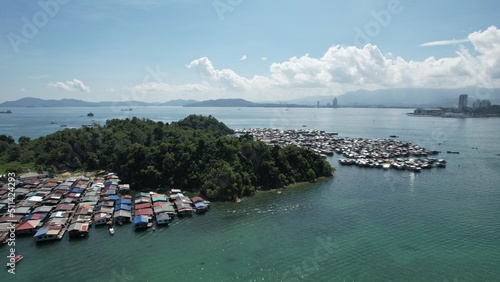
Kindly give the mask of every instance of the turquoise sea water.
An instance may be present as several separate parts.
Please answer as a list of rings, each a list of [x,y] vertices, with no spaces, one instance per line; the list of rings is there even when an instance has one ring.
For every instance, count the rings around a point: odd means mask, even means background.
[[[93,120],[103,123],[111,117],[144,117],[167,122],[180,119],[191,113],[211,114],[233,128],[245,127],[312,128],[339,132],[339,136],[371,138],[384,138],[394,134],[400,138],[443,153],[438,156],[448,161],[448,168],[427,170],[417,174],[413,172],[338,166],[338,155],[327,158],[337,169],[334,177],[286,189],[282,193],[262,192],[239,203],[215,203],[207,214],[176,220],[169,226],[152,231],[135,232],[130,225],[117,226],[114,237],[110,236],[105,228],[92,228],[88,238],[81,240],[63,240],[46,244],[35,244],[32,238],[17,238],[16,249],[26,257],[17,267],[15,276],[0,271],[0,281],[302,281],[500,281],[500,155],[500,119],[448,119],[429,117],[407,117],[404,109],[306,109],[139,107],[128,113],[112,108],[12,108],[12,115],[0,115],[0,134],[36,137],[61,129],[59,124],[63,123],[70,127],[78,127]],[[7,245],[0,248],[0,256],[6,261]],[[445,154],[447,150],[460,151],[459,155]],[[90,111],[96,115],[91,118],[85,116]],[[58,125],[50,124],[53,119]]]

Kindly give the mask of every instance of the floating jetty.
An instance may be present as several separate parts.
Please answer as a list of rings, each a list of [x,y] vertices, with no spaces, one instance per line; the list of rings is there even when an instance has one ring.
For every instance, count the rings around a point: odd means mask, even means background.
[[[244,134],[253,136],[253,139],[265,142],[271,145],[286,146],[291,145],[295,145],[309,149],[324,157],[331,156],[335,153],[343,155],[345,158],[339,160],[340,165],[354,165],[362,167],[390,169],[390,168],[420,172],[421,170],[436,167],[445,167],[447,162],[443,159],[438,159],[429,157],[440,153],[439,151],[429,150],[409,142],[393,139],[397,135],[391,135],[391,138],[385,139],[378,138],[374,139],[339,137],[337,132],[327,132],[322,130],[304,129],[283,130],[268,128],[260,128],[250,129],[247,128],[243,129],[235,129],[235,133],[240,135]]]

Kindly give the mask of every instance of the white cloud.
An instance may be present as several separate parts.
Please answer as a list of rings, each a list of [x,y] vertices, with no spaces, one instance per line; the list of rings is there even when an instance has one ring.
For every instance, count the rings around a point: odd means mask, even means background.
[[[454,56],[441,58],[430,57],[420,61],[408,60],[386,51],[382,52],[377,46],[369,44],[364,47],[333,45],[318,59],[307,54],[299,57],[293,57],[285,61],[272,63],[269,67],[269,73],[266,77],[257,75],[250,78],[243,77],[230,69],[216,69],[208,57],[204,57],[191,61],[187,67],[200,73],[204,81],[200,83],[179,85],[171,85],[164,83],[151,83],[135,86],[144,91],[155,91],[160,93],[204,92],[204,98],[239,97],[255,100],[271,100],[288,99],[310,95],[338,95],[346,92],[360,89],[409,88],[457,88],[470,86],[487,87],[500,87],[500,30],[493,26],[485,30],[472,33],[467,38],[473,49],[460,45]]]
[[[41,75],[32,75],[26,76],[27,78],[36,79],[46,78],[50,76],[51,75],[45,74]]]
[[[48,86],[54,88],[63,90],[68,91],[74,91],[89,92],[90,90],[88,86],[87,86],[81,81],[77,79],[74,79],[69,81],[63,82],[53,82],[48,84]]]
[[[469,39],[455,39],[451,40],[445,40],[428,42],[418,45],[421,47],[439,46],[448,45],[452,45],[469,42]]]
[[[267,61],[269,59],[266,57],[261,57],[260,59],[263,61]]]
[[[200,73],[205,77],[216,83],[226,89],[233,90],[245,90],[249,88],[249,83],[247,79],[243,77],[238,75],[233,71],[229,69],[216,70],[212,64],[212,62],[206,57],[204,57],[199,59],[191,61],[187,66],[188,68],[197,70]]]
[[[246,54],[245,56],[244,54],[240,59],[240,61],[246,60],[247,58]]]
[[[19,89],[23,92],[26,92],[26,89],[24,88]]]

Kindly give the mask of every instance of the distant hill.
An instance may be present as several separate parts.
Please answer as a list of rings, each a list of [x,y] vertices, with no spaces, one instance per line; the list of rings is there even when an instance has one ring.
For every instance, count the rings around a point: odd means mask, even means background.
[[[190,100],[180,99],[175,99],[177,100],[172,100],[165,103],[160,104],[160,105],[165,106],[183,106],[191,104],[197,103],[200,101],[189,99]]]
[[[226,99],[208,100],[191,104],[186,105],[183,107],[270,107],[274,108],[279,107],[285,107],[289,108],[296,107],[311,107],[309,106],[296,104],[286,103],[256,103],[248,101],[243,99],[236,98],[234,99]]]
[[[82,107],[93,106],[93,103],[74,99],[50,100],[45,100],[37,98],[27,97],[14,101],[8,101],[0,104],[0,107]]]
[[[185,107],[258,107],[262,105],[255,103],[242,99],[218,99],[216,100],[208,100],[185,105]]]
[[[147,106],[168,105],[169,102],[163,104],[157,103],[150,103],[138,101],[113,101],[93,102],[89,102],[76,99],[64,99],[58,100],[50,99],[46,100],[38,98],[27,97],[14,101],[8,101],[0,104],[0,107],[119,107],[128,108],[134,106]],[[197,102],[194,100],[183,100],[187,103],[192,102]],[[180,103],[180,100],[176,100],[179,101],[173,103]]]

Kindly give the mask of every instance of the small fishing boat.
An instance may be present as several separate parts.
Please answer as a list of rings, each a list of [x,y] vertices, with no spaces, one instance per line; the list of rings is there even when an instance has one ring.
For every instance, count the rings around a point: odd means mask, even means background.
[[[23,256],[21,255],[16,255],[13,259],[14,261],[12,263],[16,264],[21,260],[23,259]],[[11,267],[11,263],[10,262],[6,264],[7,267]]]

